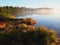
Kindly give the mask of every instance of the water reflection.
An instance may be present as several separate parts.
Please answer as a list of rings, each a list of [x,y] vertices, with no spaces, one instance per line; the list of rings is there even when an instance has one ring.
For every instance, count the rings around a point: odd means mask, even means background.
[[[35,26],[40,26],[41,25],[46,27],[50,29],[53,29],[59,32],[60,32],[60,15],[58,14],[46,15],[34,14],[29,15],[20,16],[17,18],[31,18],[35,20],[36,20],[37,24],[36,22]]]

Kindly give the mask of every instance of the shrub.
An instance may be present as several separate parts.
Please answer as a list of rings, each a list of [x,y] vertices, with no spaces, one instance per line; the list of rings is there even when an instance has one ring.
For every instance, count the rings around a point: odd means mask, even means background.
[[[18,45],[16,44],[23,45],[50,45],[54,44],[55,45],[55,41],[56,43],[58,39],[54,31],[53,31],[41,26],[37,28],[34,29],[34,30],[29,27],[27,27],[22,30],[23,29],[20,29],[24,27],[17,27],[19,28],[15,27],[9,27],[8,25],[8,27],[3,34],[1,32],[0,35],[0,41],[5,42],[5,41],[11,43],[9,44]],[[29,32],[28,30],[29,28]]]
[[[35,27],[33,25],[30,25],[31,24],[31,22],[29,23],[29,25],[27,25],[27,23],[32,20],[31,19],[27,19],[27,20],[26,19],[21,19],[20,21],[22,22],[23,21],[23,23],[21,23],[20,22],[16,24],[16,22],[15,23],[13,23],[10,21],[10,22],[8,22],[8,24],[7,23],[5,28],[3,28],[3,30],[0,29],[0,45],[7,45],[8,44],[8,45],[56,45],[56,42],[58,42],[58,38],[55,31],[46,28],[44,26],[40,26],[40,27]],[[29,21],[26,23],[24,20]],[[33,22],[33,19],[32,22]],[[22,20],[22,21],[21,20]]]

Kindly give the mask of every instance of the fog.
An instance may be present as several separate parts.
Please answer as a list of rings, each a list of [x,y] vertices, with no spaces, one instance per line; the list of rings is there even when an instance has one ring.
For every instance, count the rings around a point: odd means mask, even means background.
[[[38,14],[43,15],[44,13],[44,15],[48,14],[52,14],[53,13],[53,9],[47,8],[40,8],[36,9],[32,9],[24,10],[22,12],[18,12],[14,15],[18,17],[21,16],[29,15],[34,14]]]

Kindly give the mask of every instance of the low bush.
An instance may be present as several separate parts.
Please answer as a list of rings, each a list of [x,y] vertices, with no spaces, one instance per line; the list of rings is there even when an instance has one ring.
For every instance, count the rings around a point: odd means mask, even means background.
[[[1,32],[0,30],[0,45],[6,45],[4,44],[13,45],[55,45],[55,44],[58,40],[58,38],[54,31],[48,29],[42,26],[35,28],[34,27],[35,26],[29,27],[31,26],[25,26],[27,27],[23,26],[19,27],[15,26],[16,27],[7,26],[4,31]],[[33,31],[32,27],[33,28],[35,29]]]

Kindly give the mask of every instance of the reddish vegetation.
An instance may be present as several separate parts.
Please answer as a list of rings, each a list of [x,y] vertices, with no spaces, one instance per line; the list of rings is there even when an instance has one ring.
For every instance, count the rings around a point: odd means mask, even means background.
[[[7,23],[5,22],[0,22],[0,28],[5,28]]]
[[[7,19],[1,19],[4,20],[0,22],[0,28],[4,28],[8,25],[13,26],[18,26],[19,27],[23,25],[26,26],[31,26],[35,24],[37,22],[35,20],[29,19],[9,19],[5,20]]]
[[[36,21],[32,20],[23,20],[19,23],[24,23],[28,25],[33,25],[37,22]]]

